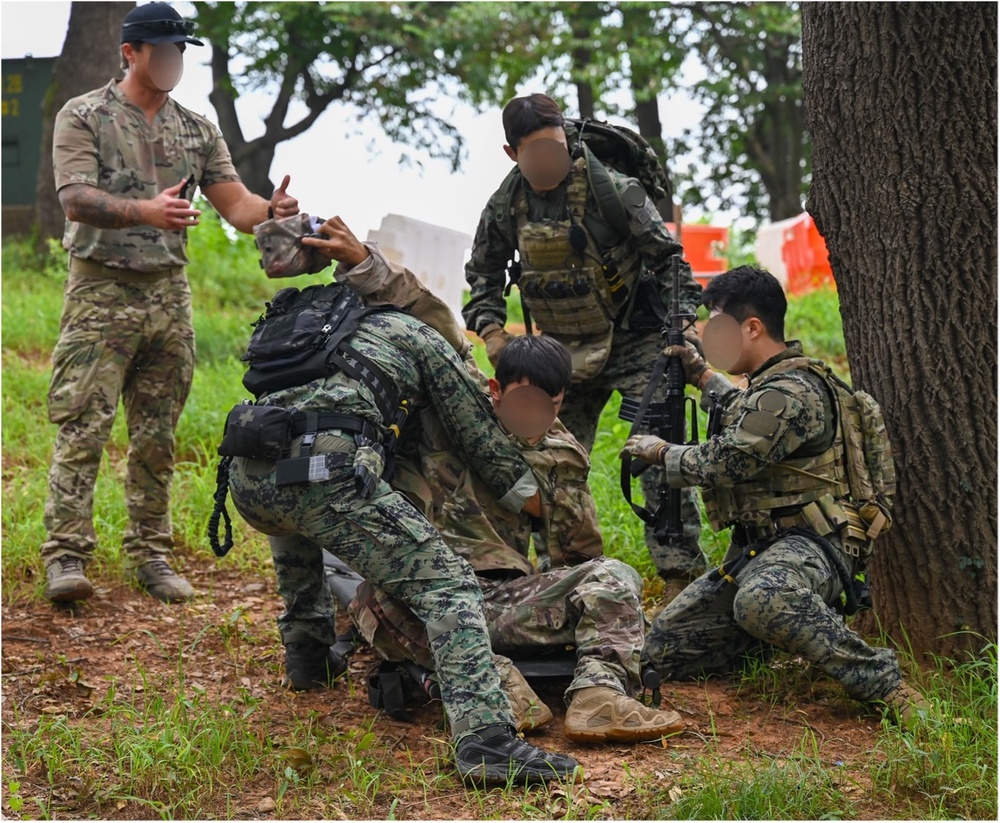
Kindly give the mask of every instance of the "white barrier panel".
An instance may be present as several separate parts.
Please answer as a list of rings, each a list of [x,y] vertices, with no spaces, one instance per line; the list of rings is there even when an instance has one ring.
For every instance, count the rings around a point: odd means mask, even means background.
[[[465,287],[464,266],[472,247],[472,238],[468,234],[401,215],[389,214],[383,218],[379,229],[369,231],[367,240],[376,243],[389,260],[409,268],[421,282],[450,308],[464,330],[464,322],[461,315]]]
[[[755,247],[755,253],[760,266],[774,275],[787,291],[788,274],[783,254],[786,229],[790,228],[802,218],[796,217],[762,226],[757,233]]]

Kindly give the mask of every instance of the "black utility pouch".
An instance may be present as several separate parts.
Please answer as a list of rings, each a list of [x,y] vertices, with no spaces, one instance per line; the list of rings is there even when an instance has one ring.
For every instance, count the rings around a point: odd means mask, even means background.
[[[260,406],[246,403],[235,406],[229,413],[226,420],[224,435],[218,451],[221,456],[236,456],[250,458],[280,459],[288,456],[292,440],[291,423],[291,414],[287,409],[274,406]]]

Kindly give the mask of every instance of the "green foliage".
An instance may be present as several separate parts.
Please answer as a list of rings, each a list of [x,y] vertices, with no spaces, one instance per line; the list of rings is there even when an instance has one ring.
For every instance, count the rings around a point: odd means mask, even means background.
[[[921,815],[929,797],[932,801],[934,817],[944,819],[997,819],[997,696],[997,644],[985,642],[978,655],[956,666],[954,661],[935,659],[933,668],[920,674],[913,682],[933,706],[926,719],[906,730],[888,724],[876,747],[876,760],[872,771],[873,789],[895,805],[903,817]],[[910,670],[918,670],[911,662]]]
[[[224,136],[240,155],[270,165],[274,145],[306,130],[333,103],[351,108],[353,115],[340,118],[349,133],[361,119],[375,118],[389,138],[458,167],[464,155],[463,138],[436,102],[457,96],[480,108],[504,105],[526,82],[556,98],[570,114],[580,114],[592,104],[596,117],[632,120],[687,185],[682,201],[714,210],[736,208],[749,217],[779,219],[799,213],[809,177],[810,155],[802,108],[799,5],[772,3],[541,2],[375,3],[195,2],[199,32],[232,55],[232,66],[212,63],[218,97],[213,99]],[[682,63],[690,54],[698,58],[707,76],[686,90],[706,105],[704,120],[665,150],[658,117],[649,125],[636,108],[682,86]],[[264,118],[265,134],[245,144],[232,100],[245,90],[274,89],[273,112]],[[292,99],[303,103],[308,111],[297,121],[285,123]],[[267,173],[241,160],[239,166],[248,180]],[[671,159],[682,154],[692,159],[683,170]]]
[[[374,817],[376,796],[382,782],[401,785],[413,779],[410,772],[397,765],[375,730],[336,723],[318,723],[315,713],[307,713],[277,734],[259,700],[241,687],[235,700],[221,702],[203,687],[187,680],[183,659],[197,641],[185,649],[163,650],[179,657],[176,679],[151,681],[140,666],[134,688],[110,680],[104,696],[89,712],[85,722],[73,722],[64,715],[43,715],[38,723],[5,732],[6,754],[17,773],[24,773],[32,764],[42,763],[50,786],[72,788],[93,807],[111,812],[128,804],[146,810],[142,817],[168,819],[212,819],[233,817],[233,811],[216,807],[219,795],[241,798],[245,781],[270,774],[277,789],[275,817],[282,818],[281,809],[291,810],[331,783],[337,786],[338,803],[347,801],[355,808],[369,811],[362,817]],[[48,798],[35,798],[45,817],[65,816],[60,801],[66,799],[66,792],[55,792]],[[8,802],[13,810],[18,784],[8,786]]]
[[[676,20],[700,60],[706,76],[692,85],[691,92],[707,108],[698,127],[688,130],[672,147],[673,153],[694,153],[692,160],[681,173],[688,185],[683,202],[712,209],[737,209],[741,214],[761,219],[780,220],[800,214],[810,178],[811,146],[806,132],[801,79],[801,26],[798,3],[749,2],[745,3],[700,3],[692,5],[690,14],[677,10]]]
[[[647,2],[455,4],[451,19],[461,25],[463,54],[474,53],[482,59],[460,61],[457,67],[463,95],[477,105],[502,105],[527,81],[559,100],[569,113],[582,113],[587,95],[593,95],[595,115],[640,121],[636,106],[663,93],[682,89],[682,60],[694,54],[706,76],[684,89],[706,106],[702,121],[664,149],[661,134],[653,134],[643,122],[643,132],[685,184],[683,202],[711,210],[735,208],[749,217],[777,220],[800,214],[810,175],[810,144],[805,130],[801,83],[801,28],[797,3],[718,3],[670,4]],[[690,158],[684,169],[673,159],[682,156]]]
[[[835,820],[850,816],[849,800],[841,790],[836,772],[827,768],[817,758],[811,735],[807,734],[800,745],[800,750],[789,756],[771,756],[763,752],[744,761],[733,761],[716,756],[700,759],[680,781],[674,792],[675,801],[654,816],[658,818],[682,820],[708,819],[725,820]]]
[[[272,111],[264,120],[265,134],[248,144],[270,163],[274,144],[294,137],[309,128],[323,111],[335,102],[350,107],[352,113],[339,119],[350,133],[363,118],[375,118],[389,138],[416,147],[433,157],[447,158],[456,169],[462,156],[463,138],[456,128],[434,111],[441,84],[455,69],[455,51],[441,48],[447,27],[443,25],[451,4],[373,2],[300,3],[294,2],[209,3],[195,2],[199,32],[234,57],[232,67],[213,61],[213,77],[220,94],[214,100],[223,134],[231,147],[245,146],[232,101],[242,91],[265,88],[277,90]],[[308,111],[299,120],[285,123],[292,99],[302,102]],[[242,176],[247,179],[269,171],[250,168]]]
[[[741,227],[733,224],[729,229],[729,239],[725,253],[727,269],[731,269],[745,265],[760,266],[755,250],[757,230],[751,227]]]
[[[785,324],[786,337],[802,340],[806,354],[826,360],[844,378],[849,380],[849,372],[840,311],[839,296],[834,288],[821,288],[803,295],[789,298]]]

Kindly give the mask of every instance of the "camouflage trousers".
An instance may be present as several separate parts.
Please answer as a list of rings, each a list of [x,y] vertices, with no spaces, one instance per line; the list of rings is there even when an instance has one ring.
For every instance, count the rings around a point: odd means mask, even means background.
[[[641,606],[642,581],[635,569],[617,560],[603,557],[571,567],[504,580],[478,575],[485,601],[485,615],[494,651],[516,658],[570,646],[575,648],[577,660],[573,679],[566,691],[567,704],[573,691],[592,686],[606,686],[631,695],[640,690],[640,659],[646,625]],[[422,625],[412,612],[365,583],[359,589],[350,611],[363,637],[387,660],[410,660],[427,667],[426,634]]]
[[[169,553],[173,545],[169,500],[174,467],[174,431],[192,384],[195,351],[189,284],[181,268],[165,276],[123,272],[102,277],[79,272],[80,263],[71,257],[70,275],[66,285],[59,338],[52,356],[53,371],[48,396],[49,420],[59,425],[50,466],[44,520],[47,536],[40,549],[45,562],[66,554],[88,560],[97,544],[93,521],[93,494],[104,447],[110,435],[120,400],[124,406],[129,436],[125,489],[129,522],[122,543],[132,565]]]
[[[766,659],[776,648],[797,655],[839,681],[854,699],[869,700],[883,697],[898,684],[902,676],[893,650],[872,647],[848,627],[833,605],[838,603],[844,586],[819,544],[800,536],[789,536],[776,541],[736,575],[736,585],[710,579],[710,573],[699,577],[670,603],[653,622],[643,653],[644,661],[654,666],[665,679],[679,680],[735,673],[751,658]]]
[[[336,470],[329,481],[276,487],[273,461],[236,458],[231,467],[230,488],[235,506],[250,525],[269,536],[279,590],[286,610],[277,620],[284,644],[304,635],[329,645],[335,642],[335,604],[324,574],[322,548],[331,550],[355,571],[403,602],[425,623],[431,652],[441,682],[442,698],[456,740],[471,731],[493,724],[515,724],[508,701],[501,688],[483,613],[482,594],[469,564],[447,549],[430,523],[408,502],[381,480],[370,500],[357,494],[351,468]],[[353,441],[341,439],[343,452],[354,453]]]
[[[646,390],[663,345],[659,331],[628,332],[619,329],[615,331],[608,361],[600,374],[585,381],[572,384],[566,392],[558,419],[591,452],[597,437],[609,437],[609,433],[597,431],[600,417],[614,390],[638,402]],[[672,542],[662,541],[655,536],[651,526],[645,526],[645,541],[658,572],[664,579],[680,577],[693,578],[707,569],[707,560],[700,547],[701,520],[695,489],[682,489],[681,504],[683,536]],[[667,487],[663,468],[652,468],[641,475],[641,487],[647,510],[655,510],[661,488]],[[661,382],[652,402],[662,402],[665,398],[665,382]],[[616,466],[598,468],[605,471],[611,470],[617,478],[618,470]]]
[[[577,661],[573,678],[564,695],[568,706],[572,691],[593,686],[607,686],[629,695],[640,691],[640,661],[646,625],[641,603],[643,584],[641,577],[631,566],[612,558],[602,557],[578,565],[505,581],[497,581],[479,577],[486,603],[485,611],[493,648],[499,653],[514,657],[523,656],[525,651],[540,647],[575,646]]]

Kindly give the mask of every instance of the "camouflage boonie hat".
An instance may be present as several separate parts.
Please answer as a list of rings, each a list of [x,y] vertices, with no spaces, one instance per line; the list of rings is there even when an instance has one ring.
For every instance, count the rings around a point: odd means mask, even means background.
[[[301,238],[315,234],[323,221],[304,213],[300,213],[289,217],[269,219],[253,227],[253,231],[256,244],[261,253],[261,266],[269,278],[281,278],[316,273],[330,265],[330,261],[321,255],[317,249],[302,245]]]

